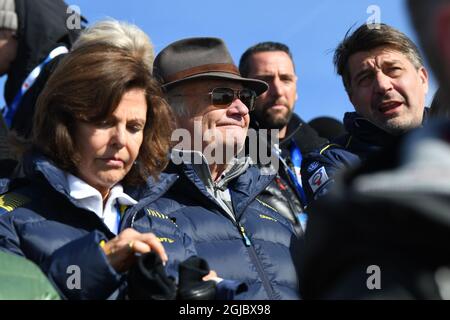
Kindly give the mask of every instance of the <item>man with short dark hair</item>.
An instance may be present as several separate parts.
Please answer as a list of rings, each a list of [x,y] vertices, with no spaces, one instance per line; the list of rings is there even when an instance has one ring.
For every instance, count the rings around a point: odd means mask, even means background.
[[[302,234],[302,228],[301,224],[306,218],[304,211],[306,204],[306,200],[301,183],[301,172],[300,172],[302,156],[323,145],[327,140],[319,137],[315,130],[294,113],[294,109],[297,98],[297,77],[291,51],[285,44],[274,42],[262,42],[251,47],[245,51],[240,60],[239,68],[242,75],[248,77],[263,80],[269,84],[269,89],[258,98],[255,105],[255,109],[251,114],[251,127],[257,130],[266,129],[273,134],[277,134],[278,145],[268,145],[270,151],[279,156],[278,170],[276,179],[260,194],[259,199],[271,206],[290,220],[296,228],[298,234]],[[266,147],[260,144],[260,148]]]
[[[450,178],[450,121],[432,119],[424,127],[404,135],[399,141],[380,151],[372,154],[357,169],[344,171],[335,181],[335,188],[311,209],[306,248],[301,269],[302,294],[307,299],[415,299],[426,300],[449,299],[448,282],[450,259],[448,244],[450,240],[450,190],[447,185]],[[425,51],[429,53],[442,88],[448,92],[450,75],[450,48],[449,44],[450,24],[450,0],[410,0],[409,4],[417,30],[421,36]],[[446,97],[442,95],[442,111],[450,105]],[[445,118],[449,113],[443,112],[440,116]]]
[[[348,133],[307,156],[302,164],[302,173],[303,185],[310,201],[314,200],[328,192],[337,171],[343,168],[356,166],[370,154],[390,144],[405,133],[422,125],[426,118],[425,99],[428,89],[428,74],[423,65],[422,59],[415,44],[405,35],[397,30],[385,24],[373,25],[364,24],[340,43],[335,52],[334,61],[338,74],[342,76],[343,82],[348,95],[356,111],[345,115],[344,124]]]

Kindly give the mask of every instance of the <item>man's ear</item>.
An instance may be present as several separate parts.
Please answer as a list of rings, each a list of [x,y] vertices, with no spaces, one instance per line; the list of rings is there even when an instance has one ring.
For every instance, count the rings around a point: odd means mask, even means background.
[[[346,92],[349,99],[352,104],[353,105],[354,105],[353,98],[353,94],[352,96],[351,91],[346,89]]]
[[[429,88],[428,80],[429,78],[427,69],[425,67],[421,67],[418,71],[419,72],[419,76],[424,87],[424,93],[427,94],[428,92],[428,86]]]
[[[298,92],[297,87],[296,88],[296,92],[295,101],[299,100],[298,99]],[[298,78],[299,77],[295,76],[295,86],[297,86],[298,80]]]

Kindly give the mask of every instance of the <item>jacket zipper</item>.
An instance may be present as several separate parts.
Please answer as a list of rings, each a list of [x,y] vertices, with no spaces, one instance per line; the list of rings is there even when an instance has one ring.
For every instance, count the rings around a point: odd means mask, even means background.
[[[236,226],[243,240],[253,264],[256,266],[257,272],[261,279],[265,290],[267,293],[270,300],[275,300],[275,296],[274,291],[270,282],[254,248],[250,239],[247,235],[243,226],[235,219],[231,219],[232,223]],[[256,195],[247,205],[242,211],[243,213],[253,201],[256,201]],[[228,216],[225,210],[219,205],[219,209],[224,212]],[[264,190],[271,182],[270,180],[263,189],[260,190]],[[236,212],[235,208],[233,208],[233,211]],[[215,205],[218,204],[214,201]],[[236,214],[233,215],[236,216]]]
[[[240,223],[236,223],[237,226],[241,234],[248,252],[253,263],[256,267],[258,273],[262,281],[264,287],[267,293],[270,300],[275,300],[274,291],[266,274],[252,243],[250,239],[247,235],[244,227]]]
[[[270,300],[275,300],[275,296],[274,291],[270,282],[259,259],[250,239],[247,235],[244,228],[237,220],[230,217],[232,222],[237,228],[243,239],[245,245],[249,253],[250,258],[255,266],[256,266],[257,272],[260,277],[262,281],[263,286],[267,293]],[[212,202],[221,209],[220,210],[225,213],[227,217],[229,217],[228,213],[215,201]],[[243,213],[248,207],[252,201],[256,201],[256,195],[247,205],[242,211]],[[265,190],[272,180],[270,180],[261,190]],[[236,211],[233,207],[233,211],[236,212]],[[198,191],[202,192],[201,190]],[[236,216],[235,214],[232,215]]]
[[[246,234],[245,232],[245,228],[240,224],[238,224],[238,226],[240,230],[241,234],[244,239],[244,240],[246,247],[248,247],[252,246],[252,244],[250,240]]]
[[[275,300],[274,290],[266,274],[258,256],[250,239],[247,235],[244,227],[240,223],[236,221],[235,224],[239,231],[243,239],[246,246],[248,252],[253,263],[256,267],[258,273],[262,281],[263,286],[267,293],[270,300]],[[254,199],[248,203],[248,205],[241,211],[243,212],[247,209],[251,202],[256,201],[256,196]],[[269,185],[271,181],[262,189],[263,191]]]

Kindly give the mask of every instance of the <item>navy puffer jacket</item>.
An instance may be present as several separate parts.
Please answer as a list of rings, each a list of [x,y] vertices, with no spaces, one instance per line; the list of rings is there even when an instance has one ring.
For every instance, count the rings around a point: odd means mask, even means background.
[[[302,184],[309,202],[310,203],[327,194],[334,184],[334,178],[341,170],[351,168],[356,168],[371,155],[395,143],[402,136],[395,136],[386,132],[375,125],[355,112],[349,112],[345,114],[344,123],[345,128],[348,133],[342,136],[314,151],[308,154],[302,161]],[[429,109],[425,107],[423,117],[423,125],[427,122]]]
[[[147,206],[141,199],[142,208],[135,207],[133,214],[128,216],[129,220],[127,224],[141,232],[153,232],[154,216],[165,216],[160,220],[170,220],[192,240],[197,254],[208,261],[210,268],[218,272],[219,277],[245,282],[248,286],[248,292],[238,297],[242,299],[299,299],[298,281],[294,266],[300,244],[290,223],[268,205],[256,199],[257,195],[264,190],[272,180],[274,176],[262,176],[256,167],[251,166],[242,174],[228,184],[236,220],[232,219],[209,193],[191,165],[172,166],[166,171],[178,178],[165,194],[155,201],[149,199]]]
[[[46,158],[35,155],[26,159],[24,169],[27,178],[13,181],[1,181],[0,188],[9,190],[0,194],[0,250],[14,253],[27,258],[37,264],[47,276],[64,299],[95,299],[120,298],[124,296],[127,286],[125,274],[119,274],[112,268],[99,244],[103,240],[107,241],[115,236],[95,213],[77,207],[68,193],[64,178]],[[193,254],[193,246],[172,221],[151,216],[152,230],[161,240],[170,259],[166,269],[170,275],[176,276],[177,264]],[[173,177],[163,175],[160,183],[155,184],[151,179],[145,188],[125,191],[136,199],[144,197],[147,205],[160,197],[173,182]],[[130,220],[127,216],[132,213],[131,208],[123,213],[119,233],[127,226],[122,222]],[[80,287],[74,277],[76,270],[80,271]]]

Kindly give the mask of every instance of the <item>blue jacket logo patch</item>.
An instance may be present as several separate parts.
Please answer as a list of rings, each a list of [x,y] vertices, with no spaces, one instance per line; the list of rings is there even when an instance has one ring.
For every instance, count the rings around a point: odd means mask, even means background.
[[[320,169],[316,171],[308,181],[313,192],[315,192],[326,183],[329,179],[328,175],[327,175],[325,167],[321,167]]]
[[[319,162],[316,161],[312,163],[308,166],[307,171],[309,173],[313,172],[315,170],[320,166]]]

